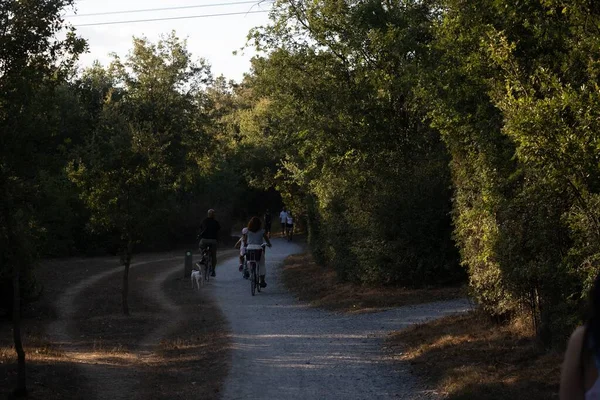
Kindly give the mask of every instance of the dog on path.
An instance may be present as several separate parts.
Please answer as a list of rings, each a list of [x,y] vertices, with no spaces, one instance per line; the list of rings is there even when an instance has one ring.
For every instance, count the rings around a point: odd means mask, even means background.
[[[199,269],[201,270],[192,270],[191,277],[191,281],[192,287],[193,289],[195,285],[197,285],[197,289],[200,290],[200,286],[204,284],[204,280],[202,276],[202,268]]]

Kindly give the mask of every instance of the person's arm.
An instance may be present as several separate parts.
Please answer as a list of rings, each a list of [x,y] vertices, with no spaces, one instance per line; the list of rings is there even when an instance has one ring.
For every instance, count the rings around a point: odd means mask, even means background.
[[[562,366],[561,375],[559,395],[560,400],[583,400],[585,396],[585,389],[583,385],[583,381],[580,358],[584,337],[584,327],[578,327],[573,333],[570,338]]]

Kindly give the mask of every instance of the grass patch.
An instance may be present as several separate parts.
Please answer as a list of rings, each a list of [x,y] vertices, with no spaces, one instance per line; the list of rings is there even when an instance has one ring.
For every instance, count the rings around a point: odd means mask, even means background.
[[[28,399],[85,399],[86,395],[82,389],[87,379],[79,371],[77,364],[65,357],[64,353],[46,339],[45,333],[39,319],[34,321],[30,320],[23,321],[21,329],[24,347],[26,352],[28,391]],[[17,379],[16,353],[12,341],[11,325],[5,321],[0,326],[0,377],[0,398],[12,398],[11,394]]]
[[[523,324],[500,326],[493,323],[479,311],[473,311],[466,314],[446,317],[432,322],[412,327],[390,336],[387,343],[398,362],[410,363],[413,372],[427,383],[430,388],[443,395],[445,399],[458,400],[474,399],[483,400],[518,399],[537,400],[558,398],[558,392],[562,354],[541,350],[537,344],[533,332]]]
[[[172,260],[144,265],[132,269],[130,273],[130,292],[129,297],[131,316],[122,316],[120,303],[122,270],[100,280],[80,293],[74,301],[75,309],[66,327],[70,337],[80,349],[76,361],[63,352],[62,343],[54,343],[47,337],[47,326],[56,320],[55,302],[68,288],[84,279],[119,266],[113,257],[85,260],[57,260],[42,263],[36,270],[36,276],[44,288],[41,299],[24,310],[22,331],[27,360],[27,381],[30,399],[92,399],[97,382],[81,371],[83,363],[101,373],[108,371],[117,378],[109,383],[131,391],[129,398],[133,400],[192,398],[219,399],[222,382],[227,373],[229,358],[229,341],[226,324],[218,308],[203,291],[198,292],[189,288],[189,279],[182,279],[178,273],[165,281],[162,288],[165,294],[179,309],[175,312],[166,312],[160,305],[153,290],[153,277],[178,262]],[[8,397],[16,381],[16,356],[12,342],[11,323],[0,319],[0,398]],[[140,348],[140,341],[157,328],[167,325],[173,319],[184,321],[147,346]],[[140,254],[134,262],[170,257],[174,254]],[[219,252],[221,259],[237,254],[236,249]]]
[[[36,280],[43,288],[41,298],[23,309],[21,328],[23,345],[26,353],[28,399],[85,399],[89,397],[84,388],[87,380],[78,367],[77,363],[66,357],[59,344],[53,343],[47,337],[46,326],[56,319],[54,303],[66,288],[92,274],[99,273],[113,266],[103,258],[83,262],[59,260],[44,261],[35,271]],[[11,398],[11,393],[15,386],[17,374],[16,355],[14,348],[11,321],[0,318],[0,398]]]
[[[155,349],[155,354],[145,369],[145,383],[138,388],[138,399],[195,399],[217,400],[221,398],[222,385],[229,368],[230,354],[230,337],[228,336],[227,323],[216,304],[203,291],[197,292],[189,288],[187,279],[169,279],[163,287],[167,294],[181,309],[184,318],[176,330],[161,339]]]
[[[408,289],[393,287],[372,287],[339,282],[333,269],[318,265],[309,253],[294,255],[287,258],[282,269],[282,276],[284,284],[301,301],[307,302],[313,306],[335,311],[352,312],[366,312],[401,306],[454,299],[466,297],[466,290],[462,287],[457,287],[422,289]]]

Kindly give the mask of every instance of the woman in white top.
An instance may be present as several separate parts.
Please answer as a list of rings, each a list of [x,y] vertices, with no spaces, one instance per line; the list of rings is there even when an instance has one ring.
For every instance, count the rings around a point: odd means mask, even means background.
[[[259,263],[260,286],[264,289],[267,285],[265,280],[266,270],[266,265],[260,263],[263,250],[262,245],[264,240],[270,248],[271,246],[270,241],[264,229],[261,229],[261,219],[255,216],[251,218],[248,224],[247,243],[247,249],[246,251],[248,260],[255,260]]]
[[[244,264],[244,258],[246,254],[248,228],[244,227],[242,231],[242,235],[238,241],[235,245],[235,248],[239,248],[240,250],[239,263],[240,263],[239,267],[239,271],[242,272]]]
[[[577,328],[573,333],[569,341],[561,371],[560,392],[560,400],[585,400],[600,399],[600,378],[599,374],[600,368],[600,275],[597,275],[591,294],[592,315],[586,324]]]

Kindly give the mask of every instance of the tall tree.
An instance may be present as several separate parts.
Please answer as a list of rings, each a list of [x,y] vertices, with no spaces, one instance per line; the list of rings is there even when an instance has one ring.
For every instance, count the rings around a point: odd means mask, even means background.
[[[505,318],[529,309],[538,336],[544,344],[562,343],[577,317],[577,307],[599,268],[598,259],[598,129],[596,121],[598,64],[597,24],[600,13],[597,6],[589,2],[544,1],[491,1],[469,2],[449,0],[439,2],[437,8],[444,11],[435,23],[429,63],[421,70],[425,101],[432,123],[439,129],[452,157],[451,165],[455,190],[453,214],[463,262],[469,269],[471,286],[480,304],[493,316]]]
[[[117,232],[119,239],[119,250],[124,268],[122,292],[123,313],[129,314],[128,296],[129,270],[135,245],[148,240],[155,226],[164,227],[160,220],[170,220],[177,211],[176,195],[190,188],[200,171],[199,163],[213,144],[206,135],[204,127],[206,123],[200,109],[203,86],[210,82],[210,72],[206,64],[193,62],[185,44],[172,33],[154,44],[144,39],[134,38],[133,49],[125,61],[116,58],[105,73],[97,66],[86,73],[88,81],[105,96],[93,135],[79,148],[78,157],[70,164],[70,177],[80,188],[82,197],[92,213],[91,225],[94,229]]]
[[[37,228],[32,205],[37,193],[40,175],[49,154],[53,152],[51,137],[53,133],[46,122],[51,110],[55,88],[65,77],[64,73],[70,70],[78,54],[84,50],[86,44],[76,37],[71,29],[62,40],[56,35],[65,28],[61,15],[64,8],[73,4],[72,0],[41,0],[25,2],[14,0],[0,2],[0,125],[1,129],[0,164],[0,194],[3,198],[0,213],[0,270],[11,271],[13,299],[12,309],[14,341],[18,359],[18,371],[16,394],[23,396],[26,392],[26,378],[25,355],[20,332],[21,292],[26,276],[36,261],[35,244],[35,235]]]
[[[165,165],[160,153],[160,147],[153,135],[137,126],[120,113],[119,106],[108,99],[93,137],[80,149],[79,156],[70,166],[70,177],[80,188],[84,202],[92,212],[91,223],[94,229],[116,231],[120,237],[119,250],[124,268],[122,292],[122,308],[124,314],[129,315],[128,293],[129,289],[129,270],[131,263],[134,245],[143,239],[143,231],[152,224],[154,214],[160,212],[160,207],[164,206],[168,182],[164,173]]]
[[[254,31],[251,36],[257,48],[266,52],[265,56],[254,60],[254,73],[247,78],[256,98],[254,114],[267,126],[260,134],[271,137],[279,163],[279,184],[297,211],[307,214],[314,252],[323,260],[335,265],[341,279],[416,286],[460,279],[457,254],[450,236],[451,228],[448,216],[450,205],[448,158],[437,132],[421,121],[425,113],[415,106],[413,91],[417,84],[416,71],[431,37],[430,20],[436,17],[422,1],[387,2],[301,1],[290,0],[276,2],[271,25]]]

